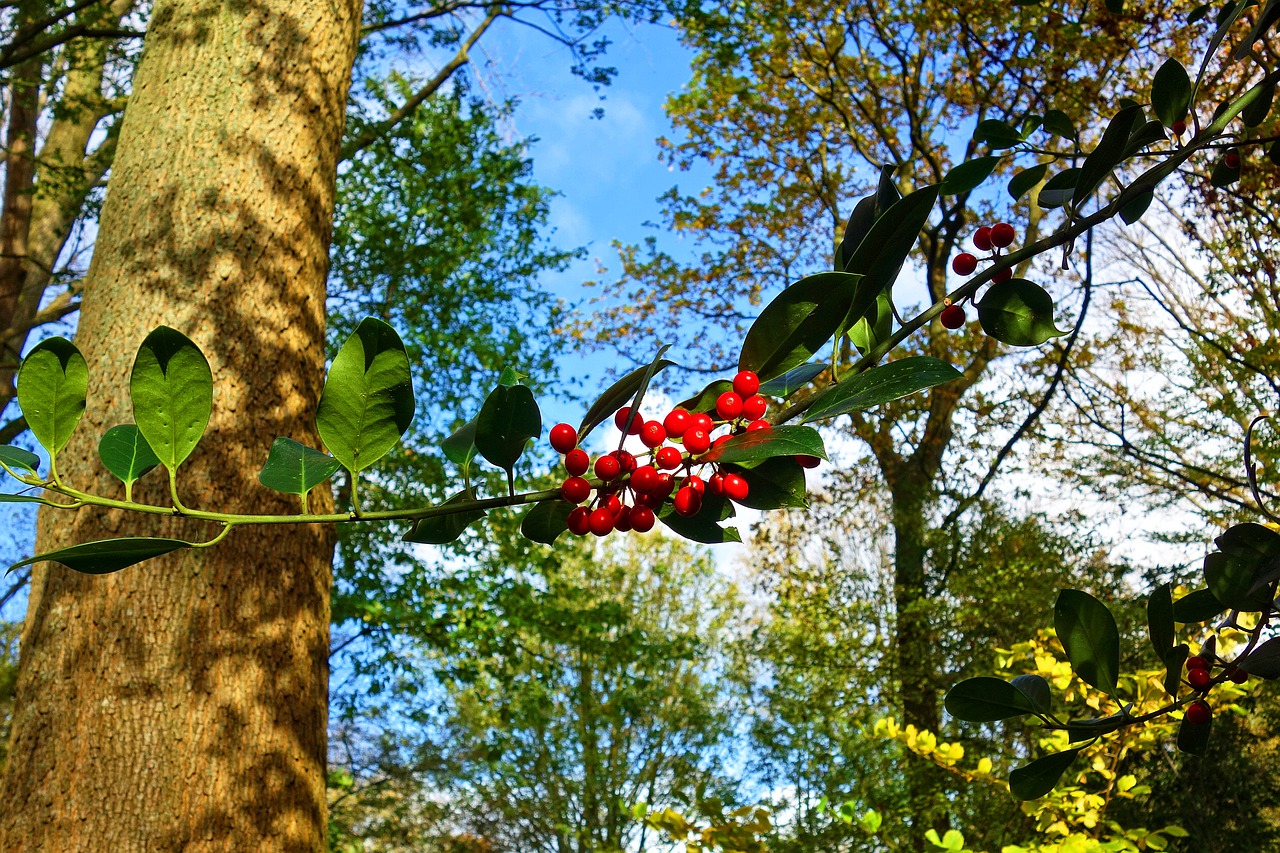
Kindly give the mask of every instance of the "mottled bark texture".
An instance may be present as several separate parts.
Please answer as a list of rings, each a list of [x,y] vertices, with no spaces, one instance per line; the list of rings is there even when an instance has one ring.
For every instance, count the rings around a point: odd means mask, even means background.
[[[216,384],[213,419],[201,445],[180,471],[180,495],[187,506],[254,512],[291,512],[296,503],[261,488],[255,478],[274,436],[285,435],[315,445],[314,409],[322,384],[326,274],[337,155],[359,29],[360,0],[158,0],[122,127],[77,334],[92,374],[87,416],[58,466],[71,485],[121,493],[96,460],[96,440],[107,427],[133,420],[126,389],[136,348],[149,329],[164,323],[191,336],[211,360]],[[0,851],[319,851],[325,846],[324,778],[331,531],[318,527],[241,529],[216,548],[155,560],[112,575],[91,578],[45,564],[34,573],[25,629],[12,746],[0,790]],[[212,536],[211,525],[85,510],[73,515],[47,513],[40,516],[38,551],[116,535]],[[159,470],[139,483],[138,498],[168,504]]]

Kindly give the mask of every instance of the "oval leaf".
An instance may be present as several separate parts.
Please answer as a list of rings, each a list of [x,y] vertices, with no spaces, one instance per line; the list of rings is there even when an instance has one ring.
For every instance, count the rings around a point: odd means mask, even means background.
[[[1033,674],[1028,674],[1015,677],[1010,683],[1016,688],[1028,699],[1035,710],[1041,713],[1049,713],[1052,705],[1052,697],[1049,684],[1043,677]]]
[[[1055,605],[1054,622],[1058,637],[1074,670],[1083,681],[1109,694],[1115,694],[1119,670],[1119,633],[1114,618],[1108,608],[1090,594],[1077,590],[1064,589],[1060,592]]]
[[[1048,164],[1044,163],[1021,171],[1014,176],[1008,184],[1007,191],[1014,201],[1020,200],[1023,196],[1044,179],[1048,169]]]
[[[1063,111],[1052,109],[1046,112],[1042,126],[1045,131],[1062,138],[1074,140],[1078,138],[1078,133],[1070,117]]]
[[[1249,674],[1270,680],[1280,678],[1280,638],[1273,638],[1267,640],[1255,648],[1248,657],[1239,661],[1239,667]]]
[[[952,196],[971,191],[978,186],[990,176],[1001,159],[997,156],[985,156],[962,163],[948,171],[939,186],[939,193],[944,196]]]
[[[441,443],[441,448],[446,457],[457,465],[465,467],[476,454],[475,437],[478,419],[473,418],[453,433]]]
[[[740,542],[741,538],[737,527],[722,527],[718,522],[734,516],[733,506],[729,501],[707,494],[700,512],[693,517],[685,517],[676,513],[671,503],[666,503],[658,512],[658,518],[667,527],[678,535],[690,540],[704,544],[719,544],[729,542]]]
[[[499,385],[488,396],[477,418],[475,445],[479,453],[492,464],[510,472],[523,452],[528,442],[541,434],[542,425],[540,411],[531,389],[523,385]]]
[[[268,458],[258,476],[259,482],[268,488],[284,493],[304,497],[311,489],[325,481],[341,467],[341,463],[332,457],[286,437],[277,437],[270,450]]]
[[[37,455],[25,449],[9,445],[0,445],[0,461],[11,470],[20,471],[26,471],[33,474],[37,471],[40,459]]]
[[[459,538],[471,523],[486,516],[486,511],[479,509],[468,509],[417,520],[403,538],[403,541],[420,544],[428,544],[443,545],[454,541]],[[442,506],[454,505],[474,501],[472,497],[465,492],[460,492],[450,497]]]
[[[770,458],[783,456],[808,455],[826,459],[825,448],[820,434],[813,428],[802,426],[778,426],[741,433],[698,457],[699,462],[738,463],[758,462]]]
[[[749,370],[758,374],[762,381],[774,378],[807,361],[833,337],[855,301],[855,296],[868,288],[861,275],[836,271],[809,276],[785,288],[763,309],[746,334],[739,360],[739,370]],[[868,306],[874,303],[874,292],[865,300]]]
[[[1189,647],[1184,643],[1176,646],[1168,651],[1164,656],[1164,661],[1166,670],[1163,682],[1164,689],[1169,696],[1176,698],[1181,687],[1181,678],[1185,662],[1189,656]]]
[[[542,544],[551,545],[567,528],[567,520],[575,505],[560,499],[539,501],[522,519],[520,531],[526,538]]]
[[[590,431],[610,417],[623,406],[628,404],[642,385],[646,383],[646,374],[650,378],[676,362],[660,358],[655,365],[645,365],[630,372],[612,385],[592,404],[577,430],[580,444]]]
[[[869,313],[874,306],[876,298],[893,284],[929,218],[939,193],[939,186],[927,186],[913,192],[897,201],[878,218],[866,236],[853,253],[845,267],[845,272],[862,275],[864,279],[855,295],[841,329],[848,329]]]
[[[87,365],[82,355],[72,342],[62,337],[52,337],[37,344],[23,360],[17,376],[17,397],[28,426],[39,443],[54,456],[66,445],[85,409],[88,380]]]
[[[176,330],[162,326],[149,334],[140,347],[132,369],[130,387],[135,423],[158,460],[172,471],[186,459],[198,444],[209,421],[212,410],[213,383],[211,369],[204,355],[192,341]]]
[[[977,306],[980,325],[989,336],[1012,346],[1035,346],[1067,333],[1056,328],[1053,318],[1053,300],[1047,292],[1037,284],[1021,278],[1013,278],[992,285]]]
[[[1079,167],[1070,167],[1055,175],[1048,180],[1037,195],[1037,203],[1041,208],[1050,209],[1061,207],[1069,202],[1074,194],[1080,171]]]
[[[803,417],[805,422],[830,418],[854,411],[863,411],[960,377],[960,371],[943,361],[928,356],[912,356],[878,366],[845,380],[821,393]]]
[[[1028,800],[1037,799],[1046,795],[1055,787],[1061,777],[1074,761],[1079,750],[1072,749],[1064,752],[1048,755],[1013,770],[1009,776],[1009,784],[1011,793],[1020,800]]]
[[[1143,111],[1140,105],[1131,105],[1123,108],[1112,118],[1096,148],[1086,158],[1081,168],[1072,197],[1072,203],[1077,209],[1083,206],[1097,188],[1121,161],[1126,147],[1132,135],[1143,120]]]
[[[975,129],[974,136],[975,141],[984,142],[993,150],[1006,149],[1015,146],[1023,141],[1023,136],[1019,131],[1007,123],[997,119],[988,119],[979,123]]]
[[[1210,589],[1200,589],[1192,592],[1174,602],[1173,609],[1175,621],[1182,623],[1195,623],[1207,621],[1213,619],[1227,610],[1226,606],[1218,600]]]
[[[160,464],[160,460],[152,450],[135,424],[125,424],[110,428],[102,437],[98,447],[99,457],[108,470],[127,485],[132,483]]]
[[[808,504],[804,470],[792,457],[775,457],[749,467],[729,465],[723,470],[740,474],[748,483],[748,495],[738,503],[746,507],[759,510],[770,510],[784,508],[806,508]]]
[[[1172,583],[1159,585],[1149,596],[1147,606],[1148,632],[1151,645],[1158,658],[1162,661],[1169,650],[1173,648],[1175,639],[1175,620],[1171,593]]]
[[[175,539],[135,537],[105,540],[85,543],[32,557],[18,562],[9,567],[10,572],[25,565],[30,565],[43,561],[54,561],[81,573],[92,574],[107,574],[174,551],[192,547],[193,543]]]
[[[957,684],[948,691],[944,700],[944,707],[948,713],[960,720],[981,723],[998,721],[1022,716],[1037,711],[1036,707],[1024,692],[1008,682],[994,677],[983,676],[968,679]]]
[[[1207,753],[1212,727],[1212,707],[1210,707],[1210,719],[1203,724],[1193,724],[1184,717],[1180,725],[1177,740],[1177,747],[1182,752],[1201,757]]]
[[[1163,63],[1153,78],[1151,96],[1151,103],[1153,111],[1160,122],[1169,127],[1185,118],[1189,108],[1192,91],[1192,84],[1188,73],[1178,60],[1171,58]]]

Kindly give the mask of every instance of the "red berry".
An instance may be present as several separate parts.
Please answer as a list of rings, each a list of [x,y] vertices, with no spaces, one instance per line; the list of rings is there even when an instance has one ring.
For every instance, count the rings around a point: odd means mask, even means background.
[[[721,445],[730,440],[733,436],[729,434],[725,434],[715,438],[712,442],[712,448],[717,447]]]
[[[656,518],[652,509],[645,506],[635,506],[630,510],[629,517],[630,527],[637,532],[642,533],[650,531],[654,526]]]
[[[1011,269],[1005,268],[993,273],[991,280],[994,282],[1001,282],[1009,280],[1013,274]]]
[[[1186,670],[1199,669],[1209,669],[1211,663],[1203,657],[1196,655],[1188,658],[1186,662]]]
[[[571,503],[578,504],[582,503],[590,495],[592,488],[589,482],[581,477],[575,476],[564,481],[561,490],[561,495],[563,499]]]
[[[1240,154],[1234,149],[1229,149],[1223,156],[1223,164],[1229,169],[1236,169],[1240,168],[1241,162]]]
[[[700,492],[689,486],[685,486],[676,492],[673,502],[674,510],[683,517],[690,517],[696,515],[701,508],[702,496]]]
[[[691,416],[690,429],[699,429],[709,434],[714,428],[714,421],[709,414],[703,413],[699,413]]]
[[[766,398],[758,395],[747,396],[743,401],[742,417],[751,420],[756,420],[762,418],[767,410],[768,402]]]
[[[822,461],[819,457],[801,454],[794,457],[796,462],[802,467],[810,469],[818,467]]]
[[[735,473],[725,474],[723,485],[725,496],[736,502],[741,502],[748,496],[749,490],[749,485],[745,478]]]
[[[630,407],[622,407],[615,415],[614,419],[615,425],[621,432],[626,426],[627,420],[630,415],[631,411]],[[639,433],[643,425],[644,421],[641,415],[637,413],[636,417],[632,420],[630,429],[628,433],[634,435]]]
[[[1212,683],[1212,676],[1207,669],[1191,669],[1187,674],[1187,680],[1193,689],[1200,691],[1204,691],[1210,687]]]
[[[668,435],[675,438],[681,437],[690,425],[691,417],[689,412],[682,408],[676,408],[669,413],[664,420],[663,425]]]
[[[1186,122],[1181,120],[1174,122],[1170,129],[1175,137],[1181,137],[1186,132],[1187,128]]]
[[[670,470],[677,468],[681,463],[682,459],[682,455],[678,448],[671,446],[667,446],[659,449],[655,456],[655,460],[658,466],[663,469]]]
[[[1229,673],[1229,677],[1232,682],[1236,684],[1243,684],[1248,681],[1249,675],[1246,671],[1237,667]]]
[[[640,432],[640,440],[646,447],[653,448],[663,444],[667,437],[667,433],[662,424],[655,420],[644,422],[644,424]]]
[[[630,482],[632,489],[639,493],[651,493],[658,484],[659,473],[652,465],[646,465],[637,468],[631,475]]]
[[[1013,226],[1005,222],[999,222],[991,228],[991,243],[997,248],[1005,248],[1011,245],[1014,241],[1016,237],[1016,231]]]
[[[614,530],[620,532],[627,532],[633,529],[630,518],[630,513],[633,508],[628,506],[623,506],[620,511],[615,517],[614,522]]]
[[[601,504],[604,508],[608,509],[612,516],[616,517],[621,513],[623,506],[621,499],[615,493],[607,496]]]
[[[706,490],[706,485],[702,478],[696,475],[690,475],[685,480],[682,488],[691,488],[698,492],[701,496]]]
[[[584,536],[590,532],[590,526],[589,521],[590,511],[585,507],[580,506],[574,508],[570,513],[567,520],[567,527],[570,532],[579,536]]]
[[[724,483],[725,475],[717,472],[710,477],[706,483],[706,489],[712,494],[716,496],[720,496],[724,494]]]
[[[737,394],[731,391],[725,392],[718,397],[716,405],[716,410],[721,419],[727,421],[732,420],[738,417],[742,414],[743,404],[742,398]]]
[[[597,536],[604,536],[610,533],[614,529],[615,523],[614,515],[607,507],[601,507],[591,512],[589,519],[590,531]]]
[[[752,421],[752,422],[747,425],[746,429],[748,432],[771,428],[772,425],[767,421],[762,419]]]
[[[940,321],[945,328],[954,330],[962,327],[966,321],[966,313],[961,305],[953,304],[944,308],[940,315]]]
[[[615,479],[621,472],[621,466],[617,458],[611,455],[606,455],[598,458],[595,463],[594,470],[596,476],[603,480],[607,481]]]
[[[550,430],[550,444],[558,453],[567,454],[577,446],[577,430],[567,423],[559,423]]]
[[[574,448],[565,455],[564,464],[565,469],[572,476],[577,477],[586,473],[590,466],[590,457],[586,452],[580,448]]]
[[[735,375],[732,384],[734,392],[744,399],[751,397],[758,392],[760,385],[760,380],[757,374],[751,371],[744,370]]]
[[[952,265],[953,272],[961,276],[967,276],[972,274],[977,269],[977,259],[972,253],[959,253],[953,260]]]
[[[990,227],[984,226],[977,229],[973,235],[972,240],[975,246],[982,251],[989,251],[994,247],[991,239],[992,231]]]
[[[624,450],[620,450],[610,454],[618,459],[622,473],[632,473],[637,467],[637,462],[635,456],[629,452]]]
[[[654,489],[651,494],[660,499],[664,499],[671,494],[675,487],[675,479],[672,474],[665,472],[660,472],[658,484]]]
[[[1201,700],[1197,700],[1189,705],[1185,712],[1185,719],[1187,723],[1194,725],[1204,725],[1210,722],[1212,715],[1211,707],[1205,702]]]
[[[700,429],[690,429],[685,433],[683,438],[686,449],[691,453],[696,455],[706,452],[712,443],[707,431]]]

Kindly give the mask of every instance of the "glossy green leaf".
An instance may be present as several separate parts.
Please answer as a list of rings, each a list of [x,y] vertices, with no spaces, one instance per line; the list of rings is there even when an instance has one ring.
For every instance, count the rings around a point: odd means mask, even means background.
[[[864,354],[869,352],[892,335],[894,314],[891,291],[887,290],[877,296],[874,309],[856,323],[848,331],[849,339],[859,351]]]
[[[528,539],[542,544],[551,545],[567,528],[567,519],[575,506],[559,498],[537,502],[525,515],[521,523],[521,533]]]
[[[403,541],[418,544],[447,544],[458,539],[471,523],[486,516],[486,511],[479,509],[469,509],[417,520],[403,538]],[[465,492],[460,492],[450,497],[442,506],[448,506],[473,501],[472,497]]]
[[[150,333],[143,342],[135,359],[130,380],[130,389],[135,423],[159,461],[172,472],[188,457],[198,444],[209,421],[212,410],[213,385],[211,369],[204,355],[190,339],[176,330],[162,326]]]
[[[1269,586],[1280,574],[1280,535],[1260,524],[1247,523],[1233,526],[1214,540],[1220,550],[1207,555],[1204,562],[1204,569],[1207,585],[1217,600],[1231,608],[1248,612],[1260,611],[1271,602]]]
[[[1036,711],[1047,714],[1051,711],[1052,703],[1052,697],[1049,684],[1043,677],[1035,674],[1027,674],[1013,678],[1011,684],[1025,696]]]
[[[970,192],[984,182],[994,171],[1000,160],[999,156],[985,156],[962,163],[949,170],[939,185],[939,193],[944,196],[952,196]],[[1019,135],[1018,142],[1022,141]]]
[[[1176,645],[1163,656],[1165,667],[1165,673],[1163,681],[1164,689],[1169,696],[1176,698],[1181,688],[1181,678],[1185,662],[1189,656],[1189,647],[1185,643]]]
[[[666,503],[658,512],[658,518],[664,525],[677,534],[687,539],[704,544],[719,544],[727,542],[741,542],[741,537],[736,527],[722,527],[719,522],[732,517],[734,513],[731,502],[706,494],[701,512],[691,517],[683,517],[676,513],[671,503]]]
[[[42,446],[54,457],[64,447],[74,431],[84,411],[88,382],[88,369],[84,358],[72,342],[62,337],[52,337],[37,344],[22,361],[17,377],[17,397],[29,429]]]
[[[658,371],[664,355],[671,345],[667,344],[661,346],[641,377],[640,382],[630,401],[630,410],[621,428],[624,434],[630,433],[637,418],[641,418],[643,400],[651,381]]]
[[[1226,606],[1218,600],[1210,589],[1200,589],[1187,594],[1174,602],[1173,609],[1175,621],[1181,623],[1196,623],[1203,622],[1213,619],[1227,610]]]
[[[1147,607],[1148,634],[1151,645],[1160,661],[1174,645],[1175,637],[1175,623],[1171,590],[1172,584],[1167,582],[1157,587],[1148,598]]]
[[[54,561],[74,570],[86,574],[105,574],[115,572],[141,562],[179,550],[192,547],[192,543],[177,539],[133,537],[89,542],[35,556],[18,562],[9,567],[10,572],[25,565],[31,565],[43,561]]]
[[[697,458],[702,462],[737,463],[749,463],[780,456],[810,455],[825,459],[827,458],[821,435],[810,426],[786,425],[744,432],[709,450]]]
[[[766,306],[747,332],[739,359],[739,370],[751,370],[758,374],[762,381],[774,378],[807,361],[833,337],[859,294],[868,289],[861,276],[843,272],[827,272],[806,277],[786,288]],[[872,294],[865,301],[869,307],[876,297]]]
[[[1037,284],[1021,278],[1012,278],[992,285],[977,305],[979,322],[986,333],[997,340],[1013,346],[1035,346],[1067,333],[1057,328],[1053,319],[1053,301],[1049,294]]]
[[[1070,117],[1063,111],[1052,109],[1046,112],[1042,126],[1045,131],[1062,138],[1073,140],[1078,139],[1078,133]]]
[[[781,375],[761,384],[758,393],[767,396],[785,398],[810,384],[813,380],[827,369],[827,364],[810,362],[798,366],[787,371]]]
[[[1130,225],[1138,221],[1149,208],[1155,196],[1154,189],[1139,194],[1122,206],[1119,212],[1121,218],[1125,223]]]
[[[1240,668],[1252,675],[1269,680],[1280,679],[1280,638],[1273,637],[1258,645],[1248,656],[1239,662]]]
[[[862,242],[877,219],[902,197],[893,181],[894,167],[887,164],[882,166],[876,191],[860,200],[849,217],[836,253],[836,271],[844,271],[854,251]]]
[[[9,445],[0,445],[0,461],[10,469],[16,472],[25,471],[34,474],[38,469],[40,458],[35,454],[25,449]]]
[[[0,492],[0,502],[5,503],[34,503],[42,505],[56,507],[62,505],[57,502],[34,495],[5,493]]]
[[[1199,724],[1193,724],[1184,717],[1179,727],[1177,739],[1177,746],[1180,752],[1203,757],[1207,752],[1212,728],[1212,706],[1210,706],[1210,718],[1207,722]]]
[[[1270,113],[1277,87],[1272,83],[1264,86],[1260,94],[1241,111],[1240,116],[1246,127],[1254,128],[1263,124]]]
[[[1106,606],[1089,594],[1078,590],[1065,589],[1060,592],[1055,604],[1054,620],[1056,633],[1076,674],[1085,682],[1109,694],[1115,693],[1119,671],[1119,633],[1113,616]]]
[[[131,484],[160,464],[160,460],[152,450],[135,424],[124,424],[110,428],[100,439],[98,447],[99,457],[107,469],[115,476],[127,485]]]
[[[677,407],[682,408],[691,413],[709,413],[714,411],[719,396],[728,391],[732,391],[732,381],[725,379],[719,379],[711,382],[696,394],[680,402]]]
[[[1008,682],[994,677],[981,676],[965,680],[953,686],[947,693],[944,700],[944,707],[947,712],[958,719],[976,723],[993,722],[1022,716],[1037,711],[1036,706],[1024,692]]]
[[[1140,106],[1134,105],[1121,109],[1110,121],[1097,146],[1086,158],[1080,169],[1072,199],[1075,208],[1080,209],[1121,161],[1128,142],[1143,120],[1143,111]]]
[[[316,419],[319,434],[328,451],[353,473],[364,470],[386,455],[410,426],[416,410],[408,355],[400,336],[389,324],[375,318],[363,319],[333,359],[320,399]]]
[[[1032,800],[1045,796],[1055,787],[1063,775],[1075,760],[1079,750],[1073,749],[1045,756],[1012,771],[1009,776],[1010,791],[1019,800]]]
[[[1161,122],[1152,120],[1141,125],[1128,140],[1120,158],[1124,160],[1145,150],[1157,143],[1168,139],[1165,127]]]
[[[1072,167],[1063,170],[1049,179],[1041,189],[1037,197],[1037,203],[1041,208],[1050,209],[1061,207],[1069,202],[1074,195],[1081,170],[1077,167]]]
[[[988,119],[979,123],[975,129],[974,136],[975,141],[985,143],[993,150],[999,150],[1013,147],[1025,140],[1020,131],[1003,121],[996,119]]]
[[[820,394],[804,416],[804,423],[831,418],[853,411],[864,411],[961,377],[960,371],[943,361],[928,356],[911,356],[875,367],[831,387]]]
[[[1157,118],[1167,127],[1185,119],[1189,108],[1192,91],[1192,82],[1186,70],[1178,60],[1171,58],[1164,62],[1154,75],[1151,92],[1151,107]]]
[[[473,418],[443,441],[440,446],[443,453],[449,460],[460,466],[466,466],[476,455],[475,438],[478,418]]]
[[[529,441],[538,437],[542,428],[541,414],[531,389],[523,385],[504,386],[500,385],[489,394],[478,415],[475,439],[476,449],[486,460],[510,473]]]
[[[1218,158],[1210,175],[1210,186],[1221,189],[1238,182],[1241,176],[1241,167],[1238,165],[1234,167],[1228,165],[1225,156]]]
[[[846,272],[864,276],[864,280],[858,288],[841,329],[847,329],[872,310],[877,296],[893,284],[928,220],[938,196],[938,186],[928,186],[913,192],[894,203],[875,223],[851,256],[845,268]]]
[[[747,497],[739,502],[742,506],[763,511],[785,508],[807,508],[808,502],[804,470],[792,457],[774,457],[748,466],[726,465],[724,471],[737,473],[746,479],[749,489]]]
[[[266,487],[283,493],[304,496],[312,489],[332,476],[342,466],[338,460],[287,437],[278,437],[271,446],[268,457],[258,476],[259,482]]]
[[[1007,190],[1014,201],[1019,200],[1044,179],[1048,169],[1048,164],[1045,163],[1025,169],[1019,172],[1010,180]]]
[[[592,404],[577,430],[580,442],[598,425],[611,417],[617,411],[632,400],[637,391],[645,381],[645,376],[650,373],[650,369],[654,365],[645,365],[630,372],[614,383]],[[675,364],[672,360],[661,359],[656,362],[656,367],[652,372],[651,376]]]
[[[1073,744],[1099,737],[1118,730],[1131,722],[1132,718],[1124,714],[1115,714],[1104,717],[1085,719],[1073,719],[1068,722],[1068,728],[1069,742]]]

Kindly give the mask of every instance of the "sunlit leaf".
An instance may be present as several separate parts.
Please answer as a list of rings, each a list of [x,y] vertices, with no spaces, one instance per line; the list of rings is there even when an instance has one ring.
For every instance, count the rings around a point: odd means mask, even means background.
[[[542,424],[540,411],[531,389],[523,385],[500,385],[489,394],[478,415],[475,439],[476,450],[489,462],[509,472],[522,454],[528,442],[541,434]]]
[[[188,457],[198,444],[209,421],[212,410],[213,385],[211,369],[204,355],[192,341],[176,330],[162,326],[149,334],[140,347],[132,369],[130,387],[134,417],[137,427],[160,462],[172,471]]]
[[[767,396],[786,398],[796,391],[806,386],[829,367],[825,363],[806,363],[791,369],[781,375],[761,384],[758,393]]]
[[[87,574],[105,574],[117,571],[147,560],[179,550],[192,547],[192,543],[177,539],[133,537],[113,539],[85,543],[35,556],[15,563],[8,568],[9,572],[21,567],[43,561],[53,561],[79,572]]]
[[[632,400],[636,392],[644,384],[647,373],[650,377],[675,364],[675,362],[660,358],[655,364],[645,365],[630,372],[614,383],[600,395],[588,410],[577,430],[580,442],[597,426],[609,418],[617,411]]]
[[[1106,606],[1089,594],[1078,590],[1065,589],[1060,591],[1055,605],[1054,620],[1056,633],[1076,674],[1085,682],[1109,694],[1115,694],[1119,671],[1119,633],[1113,616]]]
[[[864,411],[941,384],[961,376],[960,371],[945,362],[926,356],[911,356],[875,367],[842,382],[820,393],[804,416],[804,422],[826,419],[854,411]]]
[[[833,337],[855,300],[855,296],[865,289],[862,276],[843,272],[827,272],[806,277],[786,288],[766,306],[747,332],[739,360],[739,370],[749,370],[758,374],[762,381],[766,381],[808,361]],[[874,294],[866,300],[868,306],[874,303]]]
[[[135,424],[124,424],[110,428],[100,439],[98,449],[99,457],[109,471],[127,485],[132,483],[160,464],[160,460],[152,450]]]
[[[979,322],[986,333],[997,340],[1013,346],[1035,346],[1067,333],[1057,328],[1053,319],[1053,301],[1051,296],[1037,284],[1021,278],[1012,278],[992,285],[977,305]]]
[[[702,462],[735,463],[749,463],[780,456],[808,455],[826,459],[826,451],[820,434],[813,428],[795,425],[785,425],[744,432],[711,449],[698,458]]]
[[[271,446],[268,457],[258,476],[259,482],[266,487],[283,493],[304,496],[312,489],[331,477],[342,465],[338,460],[287,437],[277,437]]]
[[[72,342],[62,337],[53,337],[40,342],[24,357],[17,376],[17,397],[29,429],[42,446],[54,456],[64,447],[74,431],[85,409],[88,380],[88,369],[84,358]]]

